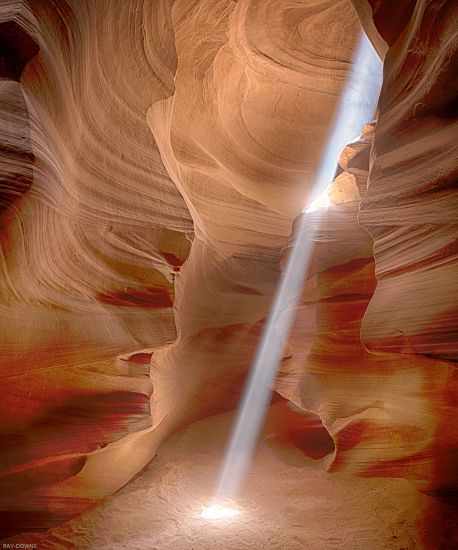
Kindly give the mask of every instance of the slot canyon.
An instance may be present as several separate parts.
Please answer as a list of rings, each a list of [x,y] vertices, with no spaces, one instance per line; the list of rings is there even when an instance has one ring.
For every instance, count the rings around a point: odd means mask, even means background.
[[[0,548],[153,550],[458,550],[458,0],[0,0]],[[242,402],[251,403],[247,388],[262,341],[277,342],[279,351],[266,407],[257,406],[262,420],[240,489],[234,499],[210,509]],[[375,58],[379,79],[358,102],[373,101],[373,113],[339,152],[321,202],[310,208],[317,172],[331,138],[344,91],[367,68],[355,54],[362,36]],[[284,300],[282,314],[293,318],[283,343],[275,324],[267,331],[269,315],[296,246],[306,231],[311,246],[297,300]]]

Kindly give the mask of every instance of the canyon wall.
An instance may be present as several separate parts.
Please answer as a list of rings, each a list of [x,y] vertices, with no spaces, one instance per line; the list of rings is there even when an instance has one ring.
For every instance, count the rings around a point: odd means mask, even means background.
[[[376,122],[366,127],[361,138],[344,150],[330,194],[331,207],[306,215],[316,243],[296,320],[274,389],[274,398],[291,404],[274,431],[297,445],[317,430],[323,434],[316,448],[303,447],[304,454],[324,457],[330,471],[343,470],[365,476],[407,477],[423,490],[444,492],[456,488],[457,344],[456,172],[457,168],[456,65],[458,8],[454,2],[411,1],[396,5],[384,1],[203,0],[65,0],[0,0],[0,180],[1,184],[0,373],[4,391],[1,406],[0,506],[6,535],[49,528],[81,512],[124,485],[153,458],[160,443],[174,431],[198,419],[236,407],[298,222],[307,200],[362,27],[384,61],[384,79]]]

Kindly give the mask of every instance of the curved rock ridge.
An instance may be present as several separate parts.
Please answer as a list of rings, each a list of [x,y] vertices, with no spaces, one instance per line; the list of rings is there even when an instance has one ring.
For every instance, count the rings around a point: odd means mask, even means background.
[[[2,79],[18,81],[26,64],[37,54],[39,48],[38,43],[39,25],[27,0],[3,0],[0,6],[0,78]]]
[[[401,477],[413,480],[422,491],[448,491],[456,487],[456,449],[458,445],[458,434],[451,419],[456,412],[457,370],[454,364],[417,354],[408,337],[404,337],[400,353],[371,353],[360,339],[361,327],[378,284],[371,237],[358,223],[360,201],[367,196],[366,184],[371,166],[371,152],[378,128],[367,124],[360,139],[346,147],[341,155],[337,175],[329,191],[331,206],[326,210],[304,214],[315,239],[314,256],[306,278],[301,302],[288,345],[289,356],[283,362],[277,384],[277,391],[301,410],[318,415],[334,441],[335,448],[326,461],[329,471],[342,470],[364,476]]]
[[[458,119],[457,100],[458,88],[456,76],[458,69],[458,7],[455,2],[438,2],[416,1],[414,10],[402,29],[391,27],[399,8],[389,3],[374,3],[374,21],[381,36],[391,36],[384,66],[384,81],[380,99],[372,166],[367,191],[361,204],[360,223],[369,230],[374,240],[374,254],[376,266],[377,288],[363,320],[362,337],[366,346],[375,351],[402,352],[406,338],[415,353],[456,360],[458,356],[457,324],[458,320],[458,289],[457,224],[458,202],[456,192],[458,169]],[[393,30],[401,31],[394,37]]]
[[[310,225],[320,223],[315,253],[315,267],[308,276],[292,333],[288,345],[289,356],[283,362],[277,384],[277,391],[304,412],[317,414],[335,442],[335,451],[325,460],[330,471],[341,470],[363,476],[408,478],[424,491],[444,491],[456,487],[456,450],[458,439],[452,418],[456,411],[457,372],[454,364],[415,354],[406,338],[401,354],[388,353],[374,354],[367,351],[360,340],[361,322],[376,286],[370,238],[357,223],[357,203],[330,207],[326,214],[308,215]],[[333,247],[339,248],[338,264],[320,266],[321,258],[326,257]],[[335,227],[342,228],[348,227],[336,236]]]
[[[95,482],[80,489],[67,486],[87,465],[87,457],[151,426],[149,363],[152,347],[174,341],[176,334],[172,308],[174,297],[173,280],[187,256],[192,235],[192,223],[183,200],[166,173],[145,119],[151,101],[172,94],[175,57],[171,28],[166,23],[169,12],[169,3],[150,3],[34,2],[4,0],[0,5],[1,44],[8,41],[0,56],[1,184],[0,375],[5,393],[1,406],[0,504],[3,534],[47,528],[82,511],[106,493]],[[112,491],[134,474],[152,455],[135,464]],[[128,55],[113,61],[113,53],[122,43]],[[146,40],[142,27],[150,28],[155,41]]]
[[[156,0],[152,2],[137,0],[0,0],[0,47],[8,39],[0,54],[0,375],[5,393],[0,405],[0,510],[5,536],[48,529],[80,513],[123,486],[149,463],[164,440],[192,422],[236,408],[280,277],[299,216],[304,215],[316,241],[296,319],[284,354],[263,436],[302,451],[305,468],[311,458],[329,469],[363,476],[408,478],[424,491],[448,493],[457,488],[456,373],[456,201],[456,2],[416,0],[395,4],[382,0]],[[384,82],[376,121],[365,126],[361,138],[344,149],[330,193],[330,208],[302,215],[363,25],[384,62]]]
[[[312,183],[312,177],[330,128],[331,118],[350,67],[352,52],[360,31],[356,14],[347,1],[331,2],[321,0],[310,5],[294,2],[246,1],[231,3],[219,1],[201,2],[176,1],[172,11],[178,61],[174,97],[152,105],[147,117],[167,168],[189,205],[198,238],[229,255],[245,249],[247,254],[263,249],[277,249],[283,245],[291,230],[291,220],[302,210]]]
[[[30,131],[28,121],[28,113],[20,83],[10,80],[0,80],[1,109],[0,113],[1,127],[0,163],[1,177],[0,185],[1,193],[0,212],[4,211],[30,188],[32,181],[32,173],[33,157],[30,140]]]

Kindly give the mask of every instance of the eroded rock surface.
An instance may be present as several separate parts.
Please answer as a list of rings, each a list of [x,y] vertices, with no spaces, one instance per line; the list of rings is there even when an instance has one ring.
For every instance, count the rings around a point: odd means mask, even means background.
[[[420,0],[398,3],[380,1],[160,0],[153,2],[100,0],[0,0],[0,271],[0,374],[4,392],[1,404],[0,504],[5,535],[47,529],[79,513],[122,487],[153,458],[159,445],[174,432],[197,420],[236,408],[290,246],[294,228],[306,202],[362,27],[384,60],[384,80],[376,121],[365,128],[362,137],[343,151],[326,210],[306,215],[316,243],[295,322],[274,389],[278,415],[268,419],[265,435],[302,451],[304,461],[320,460],[321,467],[366,477],[405,478],[415,482],[418,489],[446,493],[456,490],[457,337],[456,184],[457,157],[456,90],[457,3]],[[439,515],[436,507],[420,521]]]

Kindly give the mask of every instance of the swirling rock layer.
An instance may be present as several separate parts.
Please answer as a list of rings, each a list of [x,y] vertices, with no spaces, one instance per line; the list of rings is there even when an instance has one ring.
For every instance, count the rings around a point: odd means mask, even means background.
[[[402,33],[392,36],[384,67],[384,82],[380,100],[372,169],[361,208],[360,223],[370,231],[373,238],[378,285],[365,316],[362,328],[362,340],[371,350],[401,351],[407,337],[414,352],[449,359],[457,359],[458,285],[457,240],[458,235],[456,183],[458,174],[457,74],[458,70],[458,10],[455,2],[416,2],[411,19],[404,22]],[[389,7],[375,6],[375,23],[382,36],[389,34],[395,14]]]
[[[294,327],[284,354],[263,437],[300,450],[305,459],[322,460],[329,470],[413,480],[420,489],[447,493],[456,489],[458,434],[454,426],[457,399],[456,208],[456,95],[457,8],[455,2],[410,2],[302,0],[158,0],[154,2],[100,0],[1,0],[0,5],[0,375],[4,389],[1,410],[0,505],[4,535],[47,529],[83,511],[125,484],[151,460],[162,441],[190,423],[237,406],[288,251],[294,229],[311,189],[362,27],[384,60],[384,80],[376,122],[365,127],[361,138],[343,151],[330,193],[331,207],[305,217],[316,241]]]

